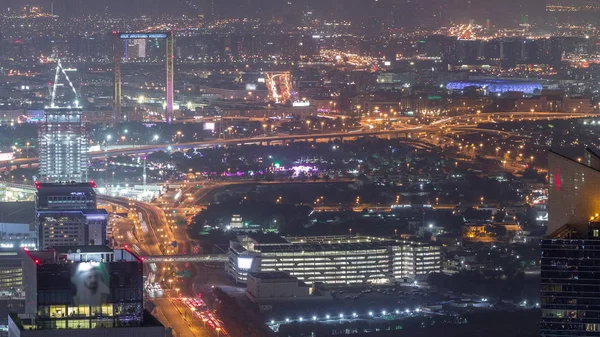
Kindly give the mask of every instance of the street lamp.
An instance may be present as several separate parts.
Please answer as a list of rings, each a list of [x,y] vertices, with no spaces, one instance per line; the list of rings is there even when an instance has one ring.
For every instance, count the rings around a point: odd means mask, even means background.
[[[307,127],[307,133],[310,134],[310,127],[311,121],[309,120],[306,121]]]
[[[217,334],[218,337],[220,334],[221,328],[219,327],[216,328]]]

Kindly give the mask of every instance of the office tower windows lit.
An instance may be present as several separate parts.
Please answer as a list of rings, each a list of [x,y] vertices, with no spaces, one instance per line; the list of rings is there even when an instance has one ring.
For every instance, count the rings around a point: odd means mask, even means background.
[[[81,119],[82,112],[82,108],[63,107],[57,108],[49,107],[45,109],[45,119],[39,129],[40,155],[40,180],[43,182],[83,182],[87,180],[87,170],[88,164],[87,151],[88,144],[84,126]]]

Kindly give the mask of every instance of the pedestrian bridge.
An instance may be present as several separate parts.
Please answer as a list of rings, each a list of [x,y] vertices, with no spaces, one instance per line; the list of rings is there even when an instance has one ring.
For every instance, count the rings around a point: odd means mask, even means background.
[[[154,263],[177,262],[215,262],[224,263],[228,260],[228,256],[225,254],[213,254],[211,255],[171,255],[149,256],[145,256],[143,259],[145,263]]]

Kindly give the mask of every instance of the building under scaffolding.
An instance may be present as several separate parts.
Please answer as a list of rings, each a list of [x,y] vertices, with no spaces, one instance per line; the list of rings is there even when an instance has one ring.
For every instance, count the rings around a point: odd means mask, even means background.
[[[82,112],[82,108],[68,107],[49,107],[45,109],[45,119],[39,129],[40,155],[40,169],[41,181],[46,182],[83,182],[87,180],[87,139],[85,129],[81,120]]]
[[[57,64],[55,79],[53,84],[51,105],[45,108],[45,121],[40,125],[38,137],[40,146],[40,182],[82,182],[87,181],[87,169],[88,165],[87,152],[87,140],[86,131],[81,119],[83,110],[79,107],[78,96],[69,78],[59,60]],[[58,106],[55,101],[57,84],[60,71],[64,75],[75,96],[74,103]]]

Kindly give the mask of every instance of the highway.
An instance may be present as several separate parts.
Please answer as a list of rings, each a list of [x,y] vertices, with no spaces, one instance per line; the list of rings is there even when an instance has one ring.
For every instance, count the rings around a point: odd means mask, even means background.
[[[236,139],[218,139],[207,141],[190,142],[174,144],[137,145],[126,148],[111,149],[104,151],[89,152],[91,159],[99,159],[107,156],[124,155],[142,155],[170,148],[175,151],[223,145],[233,145],[252,144],[284,141],[352,138],[370,136],[390,135],[414,132],[436,132],[444,129],[448,132],[455,128],[464,131],[471,131],[464,128],[473,128],[479,124],[494,123],[504,120],[509,121],[563,119],[581,118],[597,116],[593,114],[548,112],[495,112],[463,115],[444,118],[433,122],[431,124],[417,125],[405,124],[389,130],[378,130],[374,129],[351,132],[314,133],[295,135],[283,135]],[[21,165],[33,165],[38,163],[39,159],[35,157],[15,159],[11,162],[12,166]],[[480,132],[498,133],[498,130],[476,129]]]
[[[118,230],[125,240],[119,240],[122,245],[127,244],[131,250],[142,256],[176,255],[185,252],[189,240],[185,231],[185,225],[172,231],[164,211],[157,205],[119,198],[99,195],[98,200],[106,203],[115,204],[127,209],[133,209],[137,214],[141,213],[144,223],[140,221],[135,223],[137,238],[126,235],[133,228],[124,221],[118,223]],[[202,322],[197,319],[175,299],[179,296],[194,296],[191,279],[179,278],[170,278],[170,273],[178,267],[173,263],[163,263],[155,262],[146,265],[156,265],[155,276],[156,281],[164,279],[171,280],[168,284],[169,289],[164,289],[163,296],[155,297],[147,296],[156,306],[154,314],[164,325],[173,328],[175,337],[183,336],[205,337],[215,335],[210,329],[202,327]],[[146,277],[152,272],[151,268],[145,268]],[[170,245],[174,241],[178,242],[177,248]]]
[[[180,303],[169,298],[154,299],[153,302],[157,305],[156,314],[157,318],[167,326],[171,327],[175,332],[174,337],[184,337],[191,336],[195,337],[210,336],[208,330],[201,328],[200,323],[190,314],[192,313]]]

